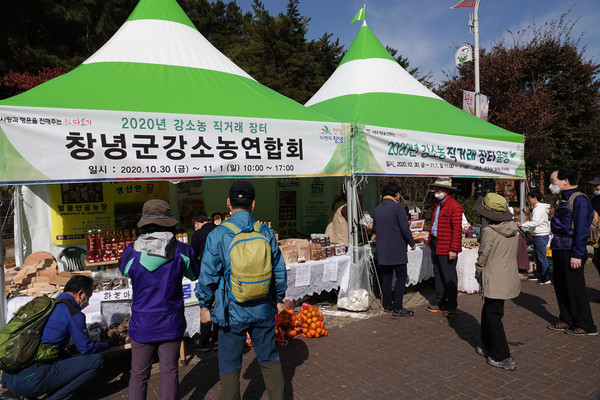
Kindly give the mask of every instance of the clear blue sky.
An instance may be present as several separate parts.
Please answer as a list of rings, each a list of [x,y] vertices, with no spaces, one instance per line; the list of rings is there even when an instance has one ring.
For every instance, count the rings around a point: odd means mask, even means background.
[[[349,23],[358,10],[366,3],[367,24],[383,44],[398,49],[399,53],[408,58],[411,67],[418,67],[421,71],[433,73],[433,80],[437,83],[444,79],[443,70],[454,73],[454,50],[463,43],[474,43],[468,25],[469,14],[473,9],[449,9],[459,0],[300,0],[299,8],[302,15],[311,18],[308,31],[309,39],[319,38],[325,32],[332,33],[334,38],[338,38],[346,50],[360,28],[361,22]],[[600,0],[566,0],[481,0],[479,9],[480,29],[480,47],[488,48],[501,37],[511,40],[507,30],[515,32],[534,23],[539,27],[551,19],[557,19],[571,8],[570,19],[579,19],[575,28],[574,37],[584,34],[580,44],[587,46],[585,57],[600,63]],[[263,0],[266,9],[273,15],[284,12],[288,0]],[[252,0],[235,0],[244,11],[251,11]]]

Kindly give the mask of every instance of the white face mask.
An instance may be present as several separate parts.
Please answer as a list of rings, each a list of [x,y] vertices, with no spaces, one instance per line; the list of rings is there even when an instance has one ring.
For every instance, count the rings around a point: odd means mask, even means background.
[[[558,194],[560,192],[560,188],[556,185],[552,184],[549,185],[549,190],[550,190],[552,194]]]
[[[441,201],[442,200],[446,197],[446,194],[442,192],[438,193],[435,193],[434,195],[436,198],[437,199]]]
[[[593,193],[595,194],[593,195],[600,196],[600,191],[594,191]]]

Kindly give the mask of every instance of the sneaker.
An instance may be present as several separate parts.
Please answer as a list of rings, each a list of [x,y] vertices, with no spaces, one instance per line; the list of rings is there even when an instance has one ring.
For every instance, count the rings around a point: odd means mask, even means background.
[[[443,316],[447,318],[453,318],[457,316],[458,314],[458,310],[454,309],[456,310],[452,310],[444,311]]]
[[[537,283],[539,285],[548,285],[552,283],[550,279],[547,278],[544,280],[540,278]]]
[[[433,312],[444,313],[444,310],[440,307],[437,305],[428,305],[427,307],[427,311]]]
[[[529,274],[527,280],[534,281],[538,281],[539,279],[537,275],[535,274]]]
[[[581,328],[575,327],[564,330],[566,331],[564,332],[569,335],[578,336],[594,336],[598,335],[598,331],[587,331]]]
[[[476,349],[475,348],[477,354],[479,355],[487,358],[489,356],[488,354],[489,352],[481,346],[477,346]]]
[[[562,321],[559,321],[554,324],[547,326],[548,329],[556,331],[565,331],[568,329],[570,329],[570,326]]]
[[[512,371],[516,370],[516,364],[512,357],[507,358],[501,361],[497,361],[491,358],[492,357],[487,357],[487,363],[495,367],[502,368],[508,371]]]
[[[414,314],[414,312],[410,310],[404,309],[405,308],[400,309],[394,308],[393,313],[392,311],[392,316],[393,316],[412,317]]]

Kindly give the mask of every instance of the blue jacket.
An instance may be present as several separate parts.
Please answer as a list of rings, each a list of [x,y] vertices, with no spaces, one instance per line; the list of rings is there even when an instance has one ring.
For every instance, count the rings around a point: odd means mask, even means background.
[[[139,236],[135,243],[126,248],[121,258],[121,263],[119,267],[123,275],[130,277],[132,282],[132,310],[129,330],[129,334],[132,339],[141,343],[151,343],[160,341],[173,340],[182,337],[186,327],[184,308],[182,280],[184,276],[191,280],[195,280],[199,273],[198,263],[191,247],[174,239],[171,234],[168,241],[162,243],[167,255],[163,257],[136,250],[136,243],[146,241],[148,248],[160,241],[151,238],[151,234]]]
[[[407,214],[404,206],[390,199],[385,199],[374,209],[374,221],[372,231],[376,233],[376,247],[377,261],[379,265],[394,265],[405,264],[408,262],[407,251],[407,244],[413,247],[415,243],[409,228],[409,224]]]
[[[593,209],[589,200],[584,196],[579,196],[575,198],[573,206],[573,212],[570,211],[568,202],[571,195],[576,192],[580,191],[577,187],[560,193],[561,199],[556,206],[551,223],[551,231],[554,236],[550,246],[552,250],[572,250],[571,257],[579,259],[583,259],[587,254],[587,239],[589,236],[589,230],[593,216]]]
[[[44,328],[42,335],[41,342],[59,347],[63,353],[63,357],[67,357],[67,344],[71,338],[75,346],[82,355],[88,355],[98,353],[105,350],[109,347],[107,343],[94,342],[90,337],[86,325],[86,320],[85,315],[81,311],[71,316],[71,312],[67,304],[58,303],[49,318]],[[77,310],[81,308],[70,294],[63,292],[56,298],[70,301]]]
[[[223,278],[225,267],[230,264],[229,253],[229,247],[235,235],[231,230],[223,226],[218,226],[208,236],[202,261],[201,270],[196,292],[200,307],[210,309],[212,321],[221,326],[235,325],[273,319],[277,312],[276,302],[284,299],[287,286],[287,274],[286,267],[277,242],[273,233],[267,226],[262,225],[260,233],[267,238],[272,250],[272,257],[273,271],[270,292],[266,298],[240,304],[230,299],[223,288]],[[255,220],[249,212],[242,210],[238,210],[227,221],[241,228],[254,224]]]

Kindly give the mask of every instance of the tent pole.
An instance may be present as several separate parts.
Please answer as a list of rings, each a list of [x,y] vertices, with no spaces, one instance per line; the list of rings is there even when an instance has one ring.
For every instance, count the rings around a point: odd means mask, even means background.
[[[4,327],[6,323],[6,314],[7,308],[6,299],[5,276],[5,270],[4,266],[5,258],[5,251],[4,246],[2,241],[0,241],[0,278],[2,283],[0,293],[0,328]]]
[[[347,213],[348,235],[348,243],[350,247],[354,247],[352,230],[353,212],[354,197],[352,185],[351,181],[351,177],[345,177],[346,183],[347,207]]]
[[[520,183],[520,202],[519,200],[520,206],[520,221],[521,223],[525,223],[525,208],[526,200],[525,202],[526,192],[526,180],[521,180]]]
[[[23,265],[23,257],[22,222],[22,197],[21,195],[22,185],[15,185],[14,194],[14,253],[16,266],[20,269]]]

